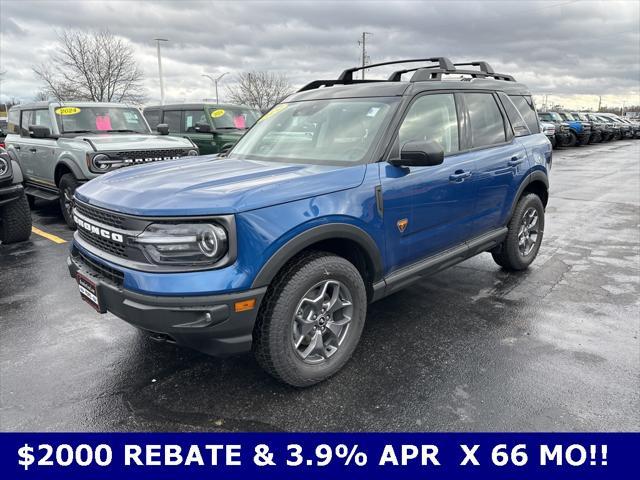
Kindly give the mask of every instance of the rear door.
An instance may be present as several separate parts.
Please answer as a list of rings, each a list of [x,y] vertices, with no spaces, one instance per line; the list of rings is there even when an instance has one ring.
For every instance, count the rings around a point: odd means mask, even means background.
[[[459,121],[462,117],[454,93],[431,93],[415,98],[401,123],[391,155],[399,155],[400,146],[412,140],[435,140],[442,146],[445,153],[444,163],[436,166],[398,167],[385,162],[379,164],[383,202],[387,257],[387,273],[460,244],[467,240],[473,219],[476,185],[474,176],[476,168],[472,152],[460,153],[461,143]]]
[[[468,128],[471,151],[475,153],[477,174],[476,179],[477,186],[474,218],[470,232],[470,239],[506,225],[505,216],[517,191],[521,179],[528,169],[528,162],[526,150],[516,138],[504,111],[495,93],[487,92],[466,92],[462,95],[468,120]]]

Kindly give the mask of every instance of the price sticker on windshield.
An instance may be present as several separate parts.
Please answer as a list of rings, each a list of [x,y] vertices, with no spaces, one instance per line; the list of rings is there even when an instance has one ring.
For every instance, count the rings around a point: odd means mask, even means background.
[[[81,109],[77,107],[60,107],[55,110],[56,114],[65,116],[68,115],[74,115],[80,113]]]
[[[259,121],[261,121],[271,117],[279,113],[288,107],[288,104],[282,104],[278,105],[273,108],[259,119]]]
[[[211,117],[213,118],[217,118],[221,117],[225,114],[225,110],[223,109],[218,109],[211,112]]]

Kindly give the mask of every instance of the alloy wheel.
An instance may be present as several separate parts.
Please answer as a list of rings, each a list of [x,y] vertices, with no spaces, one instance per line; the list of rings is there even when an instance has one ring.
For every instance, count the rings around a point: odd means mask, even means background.
[[[528,256],[534,248],[538,240],[539,232],[538,221],[539,219],[537,210],[531,206],[523,214],[520,227],[518,233],[518,247],[519,251],[522,256]]]

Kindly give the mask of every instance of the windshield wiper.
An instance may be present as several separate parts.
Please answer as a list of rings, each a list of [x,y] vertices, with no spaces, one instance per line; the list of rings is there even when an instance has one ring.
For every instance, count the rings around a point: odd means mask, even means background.
[[[215,129],[220,130],[229,130],[231,129],[236,130],[241,128],[226,126],[222,127],[218,127]]]
[[[111,130],[106,130],[106,132],[111,133],[142,133],[135,130],[127,129],[109,129]]]
[[[94,133],[94,131],[90,130],[65,130],[61,133],[65,134],[68,133]]]

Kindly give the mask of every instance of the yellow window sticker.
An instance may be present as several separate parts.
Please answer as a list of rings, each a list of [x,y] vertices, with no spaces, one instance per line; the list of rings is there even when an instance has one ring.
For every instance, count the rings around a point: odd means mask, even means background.
[[[261,121],[276,115],[288,107],[288,104],[279,104],[273,108],[259,119],[259,121]]]
[[[77,107],[60,107],[55,110],[55,113],[59,115],[74,115],[80,113],[81,109]]]
[[[213,118],[217,118],[221,117],[225,114],[225,110],[223,109],[218,109],[211,112],[211,117]]]

